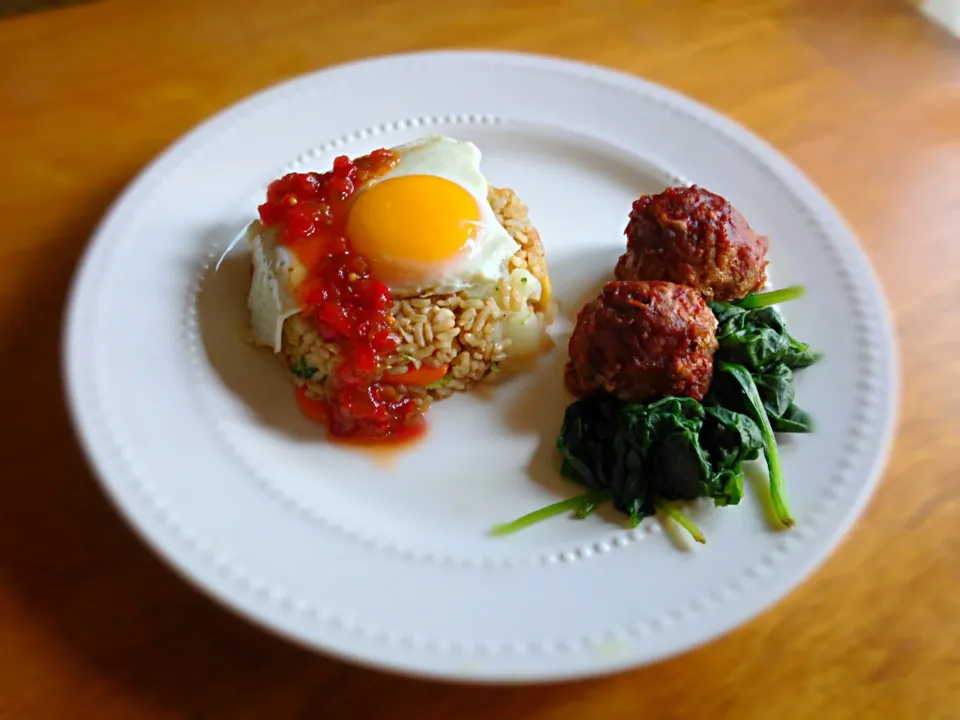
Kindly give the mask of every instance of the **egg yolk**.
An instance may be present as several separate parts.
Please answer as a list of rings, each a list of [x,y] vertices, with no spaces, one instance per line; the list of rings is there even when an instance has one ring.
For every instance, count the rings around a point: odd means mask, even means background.
[[[474,197],[460,185],[444,178],[430,175],[411,175],[386,179],[360,192],[349,214],[346,231],[353,249],[370,261],[377,279],[392,287],[406,283],[429,282],[430,269],[443,266],[469,248],[477,234],[481,219],[480,210]]]

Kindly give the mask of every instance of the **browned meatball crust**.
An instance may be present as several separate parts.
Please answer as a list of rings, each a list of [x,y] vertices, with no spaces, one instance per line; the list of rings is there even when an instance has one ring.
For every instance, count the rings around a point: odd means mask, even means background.
[[[688,396],[701,401],[712,383],[713,356],[718,346],[716,335],[717,321],[700,293],[691,287],[660,281],[611,281],[604,286],[598,297],[582,308],[569,343],[569,360],[566,367],[565,380],[568,390],[575,395],[582,396],[603,392],[614,395],[627,402],[641,402],[667,396]]]
[[[735,301],[763,288],[766,282],[767,253],[768,243],[766,238],[755,233],[741,214],[722,197],[699,187],[672,187],[656,195],[644,195],[634,202],[626,230],[627,250],[620,258],[616,268],[616,278],[620,280],[663,280],[696,287],[708,301]]]

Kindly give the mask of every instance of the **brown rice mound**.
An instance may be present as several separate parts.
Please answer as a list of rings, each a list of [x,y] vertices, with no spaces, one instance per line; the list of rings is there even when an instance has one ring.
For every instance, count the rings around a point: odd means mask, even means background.
[[[500,295],[480,299],[467,297],[465,293],[416,297],[396,301],[392,311],[402,341],[395,355],[389,359],[385,373],[403,374],[410,365],[435,367],[449,363],[450,369],[443,381],[427,387],[396,385],[399,391],[416,399],[424,410],[430,402],[467,389],[497,370],[498,364],[507,357],[509,340],[499,342],[494,339],[505,308],[520,310],[521,299],[517,291],[499,282],[496,291]],[[498,219],[520,248],[509,262],[509,270],[525,269],[541,282],[542,290],[539,301],[529,304],[536,315],[548,325],[553,321],[553,306],[546,262],[539,234],[529,221],[527,208],[512,190],[490,186],[488,200]],[[325,382],[339,362],[339,347],[337,343],[324,342],[310,323],[296,315],[285,321],[282,340],[282,358],[288,370],[301,360],[318,371],[308,380],[289,372],[295,386],[305,385],[309,395],[321,399],[326,397]]]

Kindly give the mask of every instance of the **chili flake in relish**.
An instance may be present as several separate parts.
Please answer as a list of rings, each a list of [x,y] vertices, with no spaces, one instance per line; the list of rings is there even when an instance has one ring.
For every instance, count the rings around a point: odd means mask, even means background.
[[[291,173],[269,184],[266,202],[257,208],[264,227],[282,225],[279,242],[292,250],[309,273],[300,288],[301,316],[314,324],[323,340],[339,345],[341,360],[332,376],[326,380],[326,401],[310,400],[301,389],[297,402],[311,419],[326,420],[331,436],[344,439],[385,440],[411,437],[424,429],[424,417],[413,400],[400,394],[393,385],[377,381],[389,358],[396,350],[400,341],[393,329],[392,302],[387,286],[372,276],[368,259],[353,251],[345,232],[351,198],[358,188],[397,165],[397,155],[389,150],[379,150],[353,161],[344,156],[335,158],[332,171],[324,173]]]

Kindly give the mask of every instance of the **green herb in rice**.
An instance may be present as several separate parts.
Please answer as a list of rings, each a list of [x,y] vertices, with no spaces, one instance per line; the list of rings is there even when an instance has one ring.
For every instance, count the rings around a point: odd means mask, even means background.
[[[309,381],[317,372],[319,369],[308,364],[304,356],[301,355],[296,363],[290,367],[290,371],[296,376]]]

